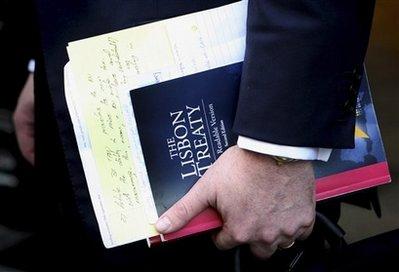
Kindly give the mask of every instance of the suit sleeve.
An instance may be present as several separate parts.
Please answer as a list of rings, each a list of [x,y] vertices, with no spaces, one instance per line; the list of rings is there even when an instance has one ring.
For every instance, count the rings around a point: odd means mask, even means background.
[[[354,148],[355,109],[358,90],[363,72],[363,63],[368,43],[375,0],[249,0],[248,12],[246,48],[240,93],[234,127],[235,132],[239,135],[266,142],[292,146],[327,148]]]

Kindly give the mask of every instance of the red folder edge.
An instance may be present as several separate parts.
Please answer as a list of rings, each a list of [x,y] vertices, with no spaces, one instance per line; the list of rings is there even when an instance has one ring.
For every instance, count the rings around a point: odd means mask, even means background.
[[[392,180],[391,179],[387,162],[381,162],[375,164],[347,171],[321,178],[316,180],[316,200],[319,201],[365,189],[388,183]],[[165,235],[164,236],[164,241],[169,241],[218,228],[222,226],[222,222],[220,217],[213,209],[209,208],[201,213],[189,222],[185,227],[178,231]],[[150,244],[153,245],[162,242],[160,236],[157,236],[149,238]]]

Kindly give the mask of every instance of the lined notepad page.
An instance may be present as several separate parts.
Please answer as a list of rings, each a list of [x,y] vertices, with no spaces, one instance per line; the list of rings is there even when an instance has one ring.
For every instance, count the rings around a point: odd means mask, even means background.
[[[244,57],[247,8],[247,0],[240,2],[209,10],[182,16],[69,43],[67,49],[70,62],[65,68],[65,93],[92,202],[104,244],[108,248],[147,238],[158,234],[153,226],[158,217],[151,191],[145,166],[130,98],[129,91],[141,87],[242,61]]]

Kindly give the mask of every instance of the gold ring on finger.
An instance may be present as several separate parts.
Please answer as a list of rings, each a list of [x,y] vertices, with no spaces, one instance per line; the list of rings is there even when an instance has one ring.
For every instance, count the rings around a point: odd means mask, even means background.
[[[295,241],[292,241],[291,243],[286,246],[279,246],[280,249],[285,250],[291,248],[295,243]]]

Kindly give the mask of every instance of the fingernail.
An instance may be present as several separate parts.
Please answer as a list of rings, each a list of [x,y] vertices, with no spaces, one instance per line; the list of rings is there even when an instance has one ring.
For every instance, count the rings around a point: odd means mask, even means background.
[[[171,226],[171,223],[168,217],[166,216],[164,216],[159,219],[156,224],[156,229],[160,232],[162,233],[167,231]]]

